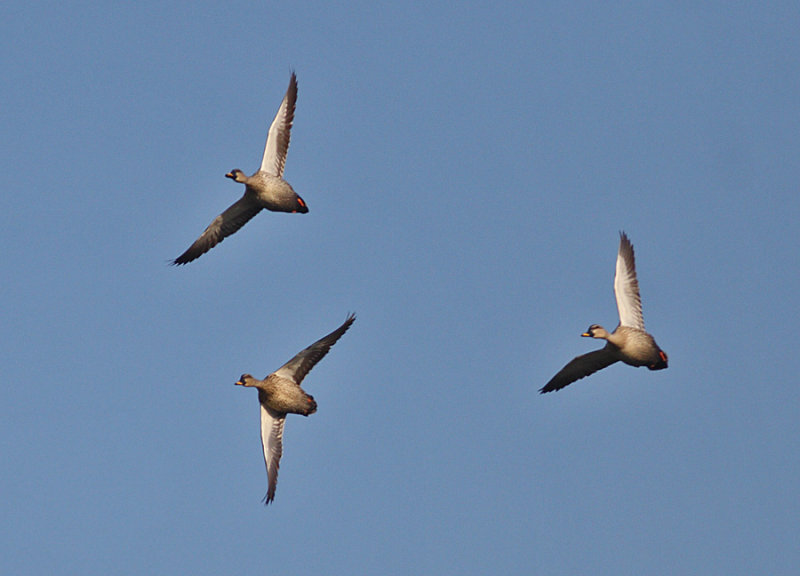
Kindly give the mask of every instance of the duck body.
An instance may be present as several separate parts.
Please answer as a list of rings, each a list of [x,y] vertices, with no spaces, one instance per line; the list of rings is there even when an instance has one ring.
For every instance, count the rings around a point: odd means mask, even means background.
[[[317,405],[313,397],[305,392],[300,386],[290,379],[271,374],[263,380],[259,380],[248,374],[243,374],[237,384],[247,387],[254,387],[258,389],[259,403],[275,412],[285,414],[297,414],[308,416],[316,411]]]
[[[307,213],[308,209],[306,204],[287,181],[280,177],[275,176],[261,169],[248,178],[240,169],[234,169],[225,176],[245,185],[245,197],[249,203],[260,208],[275,212],[298,213]]]
[[[657,344],[652,336],[645,331],[632,327],[619,325],[610,335],[600,325],[593,325],[581,336],[605,339],[607,343],[604,350],[613,355],[620,361],[631,366],[638,367],[646,366],[651,370],[659,370],[667,368],[667,355]]]

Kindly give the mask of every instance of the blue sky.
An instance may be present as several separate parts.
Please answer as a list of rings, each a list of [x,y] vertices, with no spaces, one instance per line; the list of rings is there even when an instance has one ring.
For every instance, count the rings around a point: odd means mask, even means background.
[[[176,3],[12,2],[0,6],[2,169],[1,373],[0,572],[7,574],[265,573],[324,574],[794,574],[799,562],[800,394],[795,360],[800,286],[800,52],[797,3],[619,3],[465,4],[456,9],[429,3]],[[311,208],[307,215],[264,213],[200,259],[182,268],[168,266],[243,189],[223,176],[234,167],[251,174],[260,163],[264,137],[294,69],[300,90],[285,176]],[[619,230],[634,241],[646,325],[670,357],[670,369],[656,373],[617,364],[554,395],[535,392],[572,357],[600,346],[578,336],[590,323],[617,324],[612,285]],[[259,502],[266,489],[256,393],[232,385],[243,371],[263,376],[340,324],[351,310],[359,319],[303,383],[320,405],[313,417],[288,417],[277,500],[267,509]]]

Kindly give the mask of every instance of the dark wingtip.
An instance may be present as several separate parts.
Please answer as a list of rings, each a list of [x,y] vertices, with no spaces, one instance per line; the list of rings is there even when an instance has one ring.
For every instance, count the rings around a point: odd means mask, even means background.
[[[347,331],[354,322],[356,318],[356,314],[353,312],[347,314],[347,316],[342,326],[344,329],[342,333],[343,334]]]
[[[634,250],[633,245],[627,234],[624,231],[620,231],[620,250],[630,250],[631,256],[635,255],[634,254]]]
[[[195,258],[187,257],[185,253],[170,262],[170,265],[175,266],[179,266],[184,265],[192,261],[197,258]]]
[[[171,265],[175,266],[179,266],[187,264],[197,259],[204,254],[208,250],[202,251],[192,250],[196,247],[193,245],[182,254],[178,257],[171,261]]]

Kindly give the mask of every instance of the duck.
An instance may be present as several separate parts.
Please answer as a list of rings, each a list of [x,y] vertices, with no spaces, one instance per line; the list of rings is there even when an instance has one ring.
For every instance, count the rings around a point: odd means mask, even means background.
[[[245,185],[245,192],[241,198],[215,218],[195,242],[182,254],[172,261],[172,265],[183,265],[193,261],[236,232],[263,209],[276,212],[299,213],[308,213],[308,208],[305,202],[283,177],[297,97],[297,75],[293,72],[285,95],[269,129],[260,169],[249,177],[241,169],[234,169],[227,173],[226,177]]]
[[[614,288],[619,316],[619,324],[611,334],[599,324],[593,324],[580,336],[606,340],[606,345],[601,349],[578,356],[569,362],[538,391],[545,393],[559,390],[580,379],[590,375],[619,361],[634,367],[646,366],[650,370],[660,370],[668,368],[668,356],[658,345],[652,335],[645,331],[640,294],[635,267],[635,258],[633,246],[625,232],[620,232],[620,241],[616,263]]]
[[[268,489],[263,501],[267,505],[274,501],[276,491],[279,467],[282,454],[282,444],[285,420],[288,414],[298,414],[306,417],[316,412],[317,404],[313,397],[305,392],[300,385],[307,374],[327,353],[355,321],[355,314],[349,314],[342,325],[300,352],[277,370],[260,381],[249,374],[243,374],[235,384],[240,386],[256,388],[260,405],[262,450],[267,473]]]

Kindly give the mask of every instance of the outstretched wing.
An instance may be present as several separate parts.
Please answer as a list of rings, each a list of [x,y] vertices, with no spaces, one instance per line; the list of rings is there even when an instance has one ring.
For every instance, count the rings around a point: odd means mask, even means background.
[[[545,393],[562,389],[573,382],[592,374],[616,362],[617,360],[612,353],[605,348],[578,356],[572,360],[547,383],[544,387],[540,389],[540,393]]]
[[[294,115],[297,96],[297,84],[296,77],[293,71],[288,88],[269,130],[261,166],[261,170],[277,177],[282,177],[290,141],[290,136]]]
[[[264,500],[266,505],[274,500],[276,490],[280,460],[282,453],[282,439],[285,420],[286,415],[272,410],[263,402],[261,402],[261,435],[263,452],[268,479],[268,490]],[[259,388],[259,397],[264,393]]]
[[[645,330],[644,325],[641,302],[635,267],[635,259],[633,247],[625,233],[620,232],[620,244],[616,264],[614,287],[620,321],[620,325]]]
[[[201,256],[229,236],[236,232],[262,209],[253,198],[246,194],[213,220],[198,239],[180,256],[173,261],[173,265],[181,265],[192,261]]]
[[[327,354],[330,349],[337,341],[349,328],[355,320],[355,314],[350,314],[341,326],[302,351],[275,372],[276,376],[287,378],[293,381],[299,385],[310,370]]]

